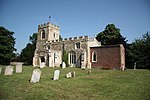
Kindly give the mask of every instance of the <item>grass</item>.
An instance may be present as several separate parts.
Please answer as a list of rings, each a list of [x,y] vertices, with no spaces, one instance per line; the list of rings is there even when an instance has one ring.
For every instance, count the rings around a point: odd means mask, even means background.
[[[39,83],[30,83],[29,81],[30,79],[34,68],[30,66],[23,66],[23,72],[21,73],[15,73],[11,76],[4,76],[4,66],[1,67],[3,67],[3,71],[0,75],[0,100],[54,100],[65,100],[69,99],[74,100],[150,100],[150,70],[127,70],[123,71],[113,70],[106,70],[92,69],[90,75],[87,74],[87,70],[82,70],[79,68],[68,68],[64,69],[58,68],[48,68],[48,67],[41,69],[42,73],[42,75]],[[56,81],[52,81],[54,70],[60,69],[60,79]],[[67,79],[65,78],[65,74],[69,72],[70,71],[74,71],[76,72],[76,76],[75,78]]]

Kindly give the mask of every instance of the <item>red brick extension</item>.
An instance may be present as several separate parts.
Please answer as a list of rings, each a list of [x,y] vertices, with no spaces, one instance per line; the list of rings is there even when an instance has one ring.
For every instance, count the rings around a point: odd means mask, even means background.
[[[124,71],[125,63],[125,50],[123,45],[121,44],[119,45],[114,45],[104,46],[94,47],[90,47],[90,56],[91,66],[93,67],[100,68],[115,69],[123,69]],[[93,61],[93,53],[96,52],[96,61]]]

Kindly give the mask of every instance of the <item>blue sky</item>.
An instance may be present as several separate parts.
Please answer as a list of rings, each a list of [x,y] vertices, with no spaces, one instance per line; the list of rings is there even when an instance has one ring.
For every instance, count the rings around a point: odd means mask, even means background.
[[[87,36],[92,37],[102,31],[103,31],[107,24],[114,23],[120,30],[121,28],[121,33],[125,38],[126,36],[129,43],[130,43],[135,39],[140,37],[145,33],[150,30],[150,0],[0,0],[0,26],[3,26],[11,31],[15,32],[14,36],[16,39],[16,43],[15,47],[17,48],[17,52],[20,52],[26,45],[29,41],[29,36],[38,31],[38,25],[40,24],[47,23],[48,21],[48,16],[51,16],[51,22],[60,26],[61,30],[61,35],[63,38],[89,35]]]

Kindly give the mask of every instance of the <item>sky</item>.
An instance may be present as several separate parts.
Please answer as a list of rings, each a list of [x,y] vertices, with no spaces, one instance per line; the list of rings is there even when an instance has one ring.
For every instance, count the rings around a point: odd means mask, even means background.
[[[0,0],[0,26],[2,26],[9,30],[15,32],[14,37],[16,38],[16,42],[15,47],[16,48],[18,53],[20,53],[22,49],[26,47],[27,43],[29,43],[29,38],[33,33],[38,32],[38,25],[41,24],[47,23],[49,20],[49,16],[51,16],[50,22],[59,26],[60,28],[61,37],[66,38],[80,36],[88,36],[92,38],[100,32],[101,32],[105,29],[106,25],[113,23],[116,27],[120,29],[121,31],[122,36],[127,38],[128,42],[129,43],[133,42],[135,39],[139,38],[148,31],[150,31],[150,0]]]

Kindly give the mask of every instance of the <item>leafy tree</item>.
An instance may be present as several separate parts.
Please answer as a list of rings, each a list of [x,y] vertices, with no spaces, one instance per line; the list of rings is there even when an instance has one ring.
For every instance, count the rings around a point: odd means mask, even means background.
[[[133,60],[134,58],[133,63],[136,62],[137,68],[145,68],[150,69],[150,32],[147,32],[147,33],[143,35],[140,39],[136,39],[132,44],[130,47],[131,53],[132,51],[133,57],[132,56]]]
[[[128,44],[126,45],[125,58],[126,67],[129,68],[133,68],[134,64],[134,55],[132,51],[131,50],[132,43],[130,44]]]
[[[14,32],[8,31],[10,30],[3,28],[5,27],[0,26],[0,64],[9,64],[12,58],[15,56],[14,51],[16,51],[15,47],[14,49],[15,42],[15,38],[13,36]]]
[[[28,43],[24,49],[22,49],[20,56],[21,61],[22,61],[27,65],[32,65],[33,55],[34,57],[34,52],[36,48],[36,47],[37,33],[34,33],[33,35],[29,37],[29,41],[32,43]]]
[[[98,34],[97,34],[96,38],[100,43],[101,41],[102,45],[111,45],[120,44],[124,44],[125,45],[127,41],[126,42],[126,38],[121,35],[120,30],[121,29],[117,28],[114,24],[108,24],[105,29],[105,30],[101,32]]]

